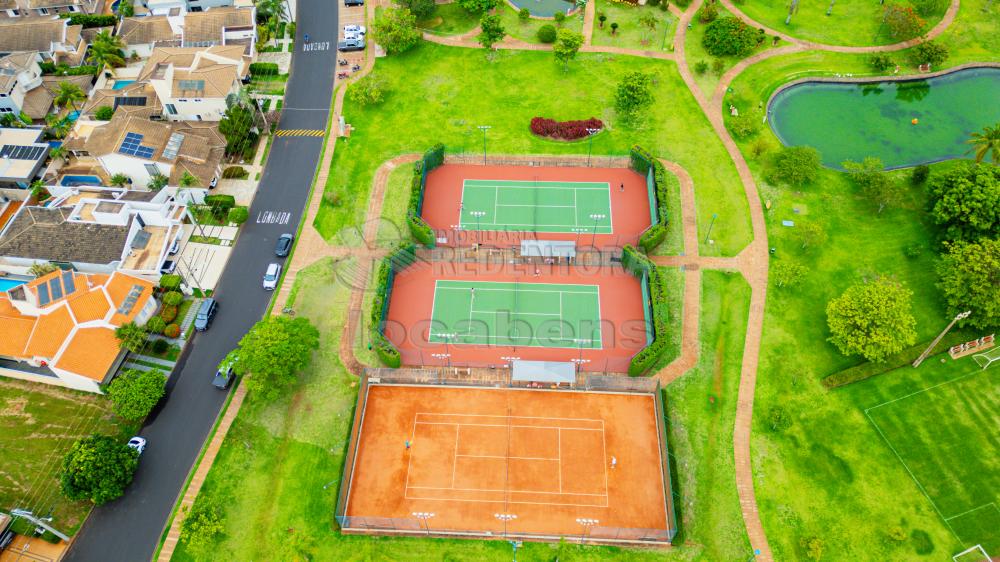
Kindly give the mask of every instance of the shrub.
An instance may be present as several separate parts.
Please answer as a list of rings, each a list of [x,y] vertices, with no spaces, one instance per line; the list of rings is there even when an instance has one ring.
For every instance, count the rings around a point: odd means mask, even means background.
[[[178,306],[166,305],[162,309],[160,315],[164,322],[168,324],[177,318],[178,310]]]
[[[930,167],[924,163],[915,167],[911,173],[911,183],[914,185],[921,185],[926,182],[930,175]]]
[[[724,72],[725,68],[725,61],[720,58],[715,58],[712,62],[712,68],[713,72],[721,76]]]
[[[235,207],[229,210],[227,219],[229,223],[232,223],[237,225],[241,225],[247,221],[249,217],[249,212],[247,207]]]
[[[51,62],[41,62],[39,65],[43,75],[74,76],[79,75],[96,75],[98,71],[98,67],[94,65],[83,65],[71,67],[65,64],[61,64],[57,65]]]
[[[234,196],[230,195],[223,195],[210,195],[205,197],[204,200],[205,204],[209,207],[213,216],[217,220],[221,220],[228,212],[231,208],[235,207],[236,202]]]
[[[246,179],[249,175],[249,171],[244,168],[240,166],[229,166],[224,169],[222,174],[222,178],[227,179]]]
[[[922,254],[924,249],[923,245],[918,243],[914,243],[906,246],[903,251],[905,256],[910,259],[916,259]]]
[[[557,34],[556,29],[553,25],[549,24],[545,24],[540,27],[537,32],[537,36],[538,40],[544,43],[548,44],[553,43],[556,39]]]
[[[632,357],[628,370],[629,375],[634,376],[641,375],[648,372],[657,362],[666,350],[669,318],[665,285],[659,270],[648,258],[641,254],[633,247],[629,245],[623,246],[622,265],[626,270],[639,277],[644,273],[648,275],[648,283],[653,311],[653,341]]]
[[[161,316],[154,316],[147,321],[145,328],[151,333],[158,334],[162,334],[162,333],[166,326],[166,323]],[[160,340],[154,340],[157,341],[162,341]]]
[[[175,338],[179,337],[180,333],[180,329],[179,325],[174,323],[175,324],[170,324],[166,327],[164,331],[164,335],[169,338]]]
[[[709,69],[709,65],[707,61],[703,60],[699,60],[694,67],[695,72],[700,75],[704,75]]]
[[[927,41],[918,45],[909,52],[910,61],[915,65],[927,64],[933,67],[941,66],[948,58],[949,54],[948,49],[944,46],[933,41]]]
[[[763,138],[757,138],[751,146],[751,153],[755,158],[759,158],[766,153],[772,148],[770,143],[767,139]]]
[[[819,152],[814,148],[806,146],[799,146],[795,147],[785,147],[775,156],[767,173],[768,180],[775,184],[788,184],[794,186],[800,186],[810,183],[815,180],[818,175],[821,161]]]
[[[576,120],[559,122],[551,119],[539,117],[534,117],[530,123],[530,128],[533,134],[540,136],[564,140],[575,140],[587,137],[589,134],[586,129],[603,129],[604,126],[602,121],[596,118],[592,118],[585,120]]]
[[[174,290],[179,288],[181,283],[181,279],[180,275],[174,274],[168,274],[166,275],[162,275],[160,279],[159,286],[161,289],[169,291],[170,290]]]
[[[95,110],[94,115],[95,119],[103,121],[109,121],[113,117],[114,111],[113,107],[107,106],[100,106]]]
[[[890,356],[883,362],[865,362],[831,374],[823,378],[821,382],[826,388],[831,389],[843,386],[882,374],[910,364],[929,346],[932,340],[918,343]],[[945,352],[951,347],[976,338],[978,334],[970,331],[962,330],[952,330],[933,349],[929,357]]]
[[[343,204],[342,197],[338,191],[331,190],[324,192],[323,197],[323,201],[329,205],[333,207],[339,207]]]
[[[556,12],[553,16],[553,18],[557,25],[561,26],[564,21],[565,21],[566,17],[565,13],[561,12]]]
[[[392,368],[398,368],[401,364],[401,358],[399,352],[384,335],[382,321],[389,305],[389,294],[391,290],[389,283],[390,272],[394,270],[398,271],[413,263],[415,259],[415,247],[411,242],[400,246],[381,261],[379,265],[369,321],[369,330],[374,350],[384,364]]]
[[[82,25],[84,29],[99,27],[113,27],[117,22],[117,17],[112,15],[73,14],[68,17],[69,25]]]
[[[906,5],[893,3],[886,6],[883,12],[883,16],[882,20],[889,29],[890,35],[897,40],[903,40],[910,39],[917,36],[926,23],[916,12],[912,7]]]
[[[719,57],[728,56],[744,57],[751,53],[759,44],[761,37],[757,31],[737,18],[727,16],[712,21],[707,27],[702,42],[704,47],[709,54]]]
[[[176,291],[170,291],[165,293],[161,299],[164,305],[169,306],[179,306],[183,300],[183,296],[180,292]]]
[[[884,72],[895,67],[895,64],[889,56],[884,54],[874,54],[868,58],[869,67],[878,72]]]
[[[753,136],[761,130],[761,123],[759,119],[749,114],[741,114],[729,119],[727,125],[732,134],[738,138],[743,139]]]
[[[684,8],[688,7],[691,3],[691,0],[674,0],[674,4],[678,6],[680,8]],[[665,5],[668,2],[664,2]]]
[[[369,105],[381,103],[384,99],[388,89],[386,80],[378,72],[372,72],[349,86],[347,94],[351,101],[363,107]]]
[[[152,352],[158,355],[162,355],[166,353],[169,349],[170,345],[167,340],[158,338],[153,340],[151,346]]]
[[[718,18],[718,10],[714,2],[711,2],[704,5],[698,12],[698,20],[703,23],[710,23],[714,21]]]
[[[518,18],[521,23],[527,23],[530,19],[530,12],[528,8],[521,8],[518,13]]]
[[[909,0],[914,7],[919,15],[923,17],[927,17],[935,15],[943,11],[944,3],[942,0]]]
[[[279,75],[279,68],[277,63],[255,62],[249,65],[250,73],[256,75]]]

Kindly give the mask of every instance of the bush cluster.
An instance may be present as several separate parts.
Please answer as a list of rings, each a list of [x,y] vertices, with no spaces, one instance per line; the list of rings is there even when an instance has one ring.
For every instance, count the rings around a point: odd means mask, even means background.
[[[649,252],[656,248],[666,237],[668,232],[669,212],[667,201],[669,196],[667,171],[661,162],[644,149],[638,146],[633,146],[630,155],[630,168],[645,176],[651,165],[654,171],[653,177],[655,185],[657,223],[644,231],[640,237],[638,243],[645,251]]]
[[[83,65],[71,67],[65,64],[56,65],[55,63],[46,61],[38,63],[43,75],[57,75],[64,76],[87,75],[96,75],[98,71],[98,67],[94,65]]]
[[[397,368],[401,365],[401,357],[399,352],[383,334],[383,319],[388,310],[391,292],[391,283],[390,276],[392,271],[400,271],[415,261],[415,245],[411,243],[404,243],[382,260],[379,266],[377,276],[369,323],[369,330],[373,348],[381,361],[388,367]]]
[[[625,269],[638,277],[647,274],[652,308],[653,336],[653,341],[632,357],[628,370],[629,376],[637,376],[647,373],[656,363],[665,352],[668,341],[667,335],[668,331],[669,313],[665,283],[659,270],[647,257],[639,253],[637,249],[626,244],[623,248],[622,264]]]
[[[702,42],[704,47],[709,54],[718,57],[731,56],[744,57],[750,54],[764,39],[764,35],[738,18],[726,16],[715,20],[708,24]]]
[[[69,25],[82,25],[84,29],[99,27],[113,27],[117,22],[117,16],[111,15],[73,14],[68,17]]]
[[[557,36],[557,30],[552,24],[545,24],[539,28],[536,34],[539,41],[547,44],[554,43]]]
[[[249,171],[244,168],[240,166],[229,166],[224,169],[222,175],[223,179],[246,179],[249,175]]]
[[[591,118],[586,120],[558,121],[551,119],[540,117],[534,117],[530,123],[530,128],[533,134],[545,137],[563,140],[575,140],[587,137],[588,135],[587,129],[603,129],[604,125],[602,121],[595,118]]]
[[[423,245],[429,247],[435,247],[435,236],[433,231],[421,216],[422,208],[423,192],[425,187],[424,180],[424,168],[428,174],[444,162],[444,144],[438,143],[425,152],[424,157],[414,164],[413,174],[411,178],[410,196],[407,214],[407,224],[414,238]]]
[[[249,65],[250,73],[256,75],[279,75],[279,68],[276,63],[258,62],[254,62]]]
[[[167,326],[164,330],[164,335],[169,338],[175,338],[179,337],[180,333],[180,328],[178,324],[172,323]]]

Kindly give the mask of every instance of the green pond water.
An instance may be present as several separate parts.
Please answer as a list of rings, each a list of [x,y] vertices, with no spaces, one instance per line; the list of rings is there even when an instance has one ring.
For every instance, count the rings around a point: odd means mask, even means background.
[[[825,166],[840,169],[844,160],[859,161],[868,156],[877,156],[890,169],[967,156],[970,146],[966,143],[970,134],[1000,122],[1000,68],[972,68],[929,79],[897,82],[838,83],[808,82],[789,87],[773,97],[768,108],[769,123],[779,138],[787,146],[809,145],[820,151]]]

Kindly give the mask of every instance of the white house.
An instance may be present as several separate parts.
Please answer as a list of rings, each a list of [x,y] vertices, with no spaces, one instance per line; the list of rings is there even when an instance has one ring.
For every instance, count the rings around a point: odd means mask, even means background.
[[[166,119],[173,121],[220,121],[227,110],[226,98],[239,91],[242,81],[249,73],[250,58],[244,55],[242,46],[214,46],[205,48],[155,48],[139,76],[138,81],[151,83],[164,110],[163,114]]]
[[[0,196],[8,198],[22,199],[24,195],[23,191],[29,187],[32,182],[38,175],[44,163],[48,156],[50,147],[47,143],[41,142],[42,130],[26,128],[0,128]],[[10,190],[16,190],[13,194]]]
[[[68,20],[53,16],[44,18],[38,17],[22,19],[18,18],[0,19],[0,54],[8,54],[24,51],[38,52],[43,60],[65,63],[71,65],[79,64],[86,49],[86,42],[84,38],[82,25],[70,25]]]
[[[240,46],[245,56],[255,55],[256,35],[256,9],[252,7],[218,7],[202,10],[187,9],[187,0],[167,0],[163,9],[152,10],[152,15],[123,18],[118,30],[118,35],[126,45],[125,50],[127,55],[148,58],[156,47],[195,47]]]
[[[0,114],[9,113],[19,114],[25,106],[25,98],[28,93],[41,85],[41,76],[42,72],[37,60],[38,54],[32,51],[22,51],[0,57]]]

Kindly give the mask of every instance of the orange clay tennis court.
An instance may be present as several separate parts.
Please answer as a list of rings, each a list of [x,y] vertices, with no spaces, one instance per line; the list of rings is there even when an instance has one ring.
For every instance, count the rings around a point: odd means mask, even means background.
[[[345,532],[417,532],[477,536],[518,536],[543,539],[586,536],[596,542],[670,542],[672,513],[668,508],[666,465],[653,394],[637,394],[406,385],[371,384],[364,387],[355,424],[361,424],[349,479],[343,523]],[[578,519],[597,521],[585,528]],[[423,521],[413,514],[434,514]]]
[[[443,164],[428,174],[421,216],[438,235],[448,240],[442,245],[462,245],[509,246],[518,244],[521,239],[574,240],[583,245],[601,247],[621,246],[626,243],[635,244],[639,236],[651,223],[649,196],[645,178],[627,168],[515,166]]]

